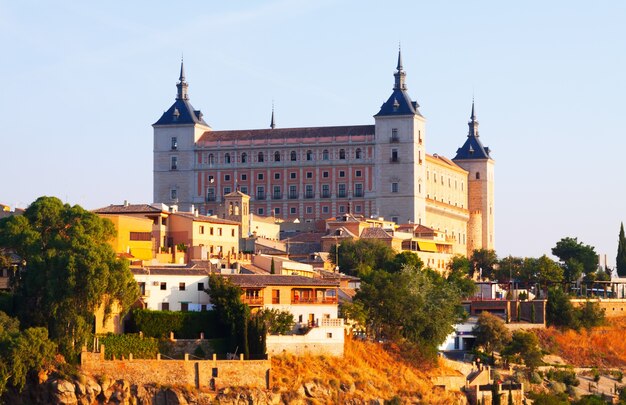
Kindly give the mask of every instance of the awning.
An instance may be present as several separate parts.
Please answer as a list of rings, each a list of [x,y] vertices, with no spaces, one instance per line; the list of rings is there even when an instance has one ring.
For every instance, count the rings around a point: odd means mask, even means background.
[[[435,243],[433,242],[418,241],[418,246],[420,251],[431,252],[437,252],[437,248]]]

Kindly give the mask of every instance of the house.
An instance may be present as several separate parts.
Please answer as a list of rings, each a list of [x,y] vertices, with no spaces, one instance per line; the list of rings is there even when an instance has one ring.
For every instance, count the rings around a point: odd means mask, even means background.
[[[192,213],[180,212],[172,213],[168,220],[168,237],[174,246],[184,245],[188,249],[189,259],[208,259],[214,257],[235,257],[239,251],[239,223],[234,221],[210,216],[200,215],[196,211]]]
[[[151,218],[116,214],[106,214],[98,213],[97,215],[112,221],[117,231],[115,237],[109,242],[117,254],[123,254],[132,261],[134,259],[142,261],[150,261],[155,257],[156,251],[156,241],[153,232],[153,221]]]
[[[180,266],[161,266],[159,267],[135,267],[131,268],[133,275],[139,286],[143,308],[153,310],[186,311],[197,311],[210,309],[210,297],[205,291],[209,285],[209,271],[205,269],[192,268]]]

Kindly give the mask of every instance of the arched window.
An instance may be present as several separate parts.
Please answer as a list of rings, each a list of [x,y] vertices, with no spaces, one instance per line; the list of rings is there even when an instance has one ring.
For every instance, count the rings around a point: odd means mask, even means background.
[[[361,159],[362,152],[360,148],[357,148],[355,154],[355,158],[357,159]]]
[[[226,153],[224,156],[224,161],[226,164],[230,164],[231,162],[231,158],[229,153]]]
[[[263,152],[259,152],[258,155],[258,162],[264,162],[264,157]]]
[[[209,165],[213,165],[214,163],[214,156],[212,153],[208,155],[208,163]]]
[[[297,155],[295,151],[291,151],[290,156],[290,160],[292,161],[296,161],[297,159]]]
[[[480,178],[480,172],[476,172],[475,178],[477,179],[475,180],[479,180]]]
[[[307,161],[311,161],[313,158],[313,154],[311,150],[307,150],[306,155],[306,159]]]
[[[322,155],[322,159],[325,160],[329,160],[329,152],[326,148],[324,151],[323,149]]]
[[[278,151],[277,150],[274,154],[274,160],[275,162],[279,162],[280,160],[280,152]]]
[[[345,149],[340,149],[339,154],[339,159],[343,159],[342,160],[346,159],[346,154]]]
[[[247,155],[245,152],[241,154],[241,161],[242,163],[246,163],[247,161]]]

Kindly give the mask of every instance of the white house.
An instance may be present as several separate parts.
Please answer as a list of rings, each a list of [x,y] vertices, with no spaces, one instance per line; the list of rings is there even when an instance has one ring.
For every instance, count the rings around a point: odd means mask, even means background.
[[[197,311],[210,309],[210,297],[205,291],[209,284],[209,274],[207,269],[196,269],[179,266],[168,266],[164,267],[153,267],[131,268],[135,279],[140,287],[141,299],[144,303],[146,309],[157,310],[184,311]]]

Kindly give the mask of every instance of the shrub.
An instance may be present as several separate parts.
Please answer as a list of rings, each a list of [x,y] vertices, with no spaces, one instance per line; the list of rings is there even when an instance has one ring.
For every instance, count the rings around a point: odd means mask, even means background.
[[[135,309],[132,314],[138,331],[144,332],[144,336],[158,338],[169,336],[169,332],[173,332],[177,338],[190,339],[199,338],[201,332],[203,332],[206,339],[224,337],[224,330],[219,322],[215,311],[187,312],[165,311],[156,311],[141,309]]]
[[[576,373],[572,370],[566,369],[558,370],[560,369],[550,369],[547,373],[547,378],[551,380],[563,383],[569,386],[578,386],[580,383],[579,379],[576,377]]]
[[[119,335],[109,334],[100,338],[100,343],[105,345],[105,359],[112,359],[114,355],[116,359],[120,359],[123,355],[127,359],[132,352],[133,358],[154,359],[159,351],[158,346],[158,340],[153,338],[147,337],[142,338],[136,334],[131,334]]]

